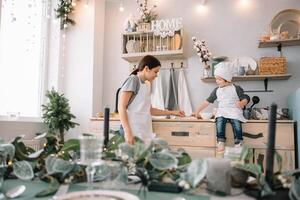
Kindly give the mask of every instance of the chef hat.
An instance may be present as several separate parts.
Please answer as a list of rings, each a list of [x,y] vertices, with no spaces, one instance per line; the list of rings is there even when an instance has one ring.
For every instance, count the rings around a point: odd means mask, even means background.
[[[233,75],[231,67],[229,62],[222,62],[218,64],[215,67],[214,75],[217,76],[218,76],[229,82],[231,82]]]

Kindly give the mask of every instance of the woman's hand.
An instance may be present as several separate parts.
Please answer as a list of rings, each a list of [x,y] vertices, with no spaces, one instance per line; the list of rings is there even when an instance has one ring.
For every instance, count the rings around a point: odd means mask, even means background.
[[[134,137],[132,133],[128,133],[126,134],[125,132],[125,140],[128,144],[133,145],[134,143]]]
[[[185,115],[184,111],[176,110],[178,111],[171,111],[171,115],[180,116],[180,117],[184,117]]]

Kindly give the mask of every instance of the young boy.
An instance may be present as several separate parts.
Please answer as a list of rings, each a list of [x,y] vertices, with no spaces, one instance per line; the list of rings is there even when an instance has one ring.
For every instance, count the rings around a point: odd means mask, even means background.
[[[214,89],[208,98],[201,104],[193,115],[193,116],[197,117],[199,113],[204,109],[211,103],[213,103],[216,99],[218,102],[218,107],[217,112],[215,116],[217,136],[217,152],[222,153],[225,149],[225,140],[226,142],[225,132],[226,122],[228,121],[231,123],[234,135],[234,141],[236,147],[241,147],[243,140],[242,131],[242,127],[241,122],[245,122],[246,120],[243,116],[243,112],[242,108],[247,105],[250,99],[248,95],[246,95],[241,87],[236,85],[232,83],[232,73],[230,68],[229,63],[222,63],[217,66],[214,73],[218,87]]]

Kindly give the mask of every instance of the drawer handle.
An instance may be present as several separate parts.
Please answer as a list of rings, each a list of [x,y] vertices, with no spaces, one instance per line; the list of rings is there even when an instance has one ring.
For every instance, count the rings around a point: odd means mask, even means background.
[[[178,131],[172,131],[171,134],[173,136],[189,136],[189,132],[181,131],[176,132]]]
[[[250,138],[255,139],[262,137],[263,137],[263,133],[253,134],[247,132],[243,132],[243,136]]]

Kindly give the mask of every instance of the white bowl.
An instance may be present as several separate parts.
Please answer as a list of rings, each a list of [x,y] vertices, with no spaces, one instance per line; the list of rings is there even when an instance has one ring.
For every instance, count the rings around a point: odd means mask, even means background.
[[[212,118],[213,114],[210,112],[202,112],[204,113],[200,113],[201,118],[205,120],[208,120]]]

